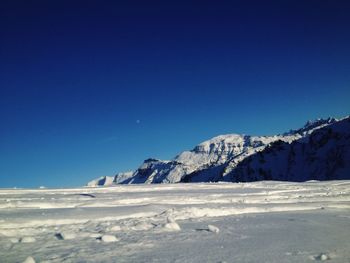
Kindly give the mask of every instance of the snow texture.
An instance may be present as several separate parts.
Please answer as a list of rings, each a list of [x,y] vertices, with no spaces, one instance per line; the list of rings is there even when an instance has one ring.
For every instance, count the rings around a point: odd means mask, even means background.
[[[176,224],[176,222],[172,217],[168,217],[167,219],[167,223],[163,226],[166,230],[173,231],[180,231],[181,229],[181,228],[177,222]]]
[[[36,242],[36,239],[33,237],[28,236],[26,237],[22,237],[20,240],[21,243],[31,243]]]
[[[59,238],[57,239],[66,240],[70,240],[76,238],[76,235],[74,233],[70,232],[62,232],[55,235]]]
[[[101,238],[102,241],[107,243],[116,242],[119,240],[113,235],[109,235],[105,234],[107,235],[103,235]]]
[[[23,262],[24,263],[35,263],[35,259],[34,261],[33,257],[29,257],[31,256],[27,257]]]
[[[216,233],[216,234],[220,232],[219,228],[213,225],[208,225],[208,231],[211,232]]]
[[[350,181],[341,180],[320,182],[314,180],[300,183],[268,181],[245,183],[229,183],[165,184],[117,185],[112,187],[59,189],[0,189],[0,263],[23,262],[29,255],[38,262],[165,262],[299,262],[328,261],[334,263],[350,262]],[[65,238],[73,234],[76,237],[72,240]],[[24,240],[36,241],[25,244]],[[57,237],[58,232],[62,238]]]

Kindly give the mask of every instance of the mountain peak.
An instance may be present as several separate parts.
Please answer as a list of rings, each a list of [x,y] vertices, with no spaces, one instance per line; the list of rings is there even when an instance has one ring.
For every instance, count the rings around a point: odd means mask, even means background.
[[[336,122],[340,120],[337,119],[332,117],[330,117],[325,119],[321,118],[318,118],[314,120],[308,120],[302,128],[296,130],[292,130],[282,135],[291,135],[298,134],[303,135],[303,136],[311,133],[315,130],[321,128],[325,126]]]
[[[304,126],[302,127],[305,129],[312,129],[319,126],[333,123],[339,120],[335,119],[337,118],[330,117],[329,118],[323,119],[324,118],[319,118],[315,120],[308,120]]]

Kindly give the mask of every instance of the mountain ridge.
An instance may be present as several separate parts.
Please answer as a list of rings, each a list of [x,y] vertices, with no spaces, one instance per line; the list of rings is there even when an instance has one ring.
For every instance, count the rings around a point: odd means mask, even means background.
[[[114,176],[102,177],[89,182],[87,186],[107,186],[116,184],[161,183],[195,182],[232,181],[237,182],[237,178],[233,175],[242,167],[241,163],[247,162],[251,156],[253,158],[273,145],[280,143],[281,144],[289,145],[296,141],[303,140],[316,131],[346,120],[350,120],[348,116],[338,120],[334,118],[320,119],[309,121],[302,127],[296,130],[291,130],[285,133],[271,136],[255,136],[235,134],[218,135],[197,145],[191,150],[182,152],[176,156],[171,160],[162,160],[151,158],[145,160],[134,172],[120,173]],[[241,177],[249,181],[248,177],[242,175],[242,170]],[[283,177],[277,177],[281,180]]]
[[[272,144],[263,151],[254,156],[250,156],[238,164],[236,169],[232,170],[225,181],[246,182],[265,180],[293,181],[324,180],[350,179],[350,117],[329,124],[300,139],[287,144],[281,141],[277,141]]]

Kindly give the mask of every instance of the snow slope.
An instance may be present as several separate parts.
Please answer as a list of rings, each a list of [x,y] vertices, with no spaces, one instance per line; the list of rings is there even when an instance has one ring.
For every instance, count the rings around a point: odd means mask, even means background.
[[[307,136],[289,143],[278,140],[260,152],[247,158],[238,164],[237,168],[228,173],[225,178],[227,181],[246,182],[250,181],[267,180],[299,181],[314,180],[323,180],[350,179],[350,118],[346,118],[321,128]]]
[[[327,119],[319,119],[315,121],[308,121],[305,126],[297,130],[292,130],[285,134],[272,136],[253,136],[233,134],[221,135],[201,143],[189,151],[185,151],[181,153],[172,160],[166,161],[155,159],[148,159],[133,173],[121,173],[112,178],[105,177],[94,180],[88,183],[88,186],[119,184],[154,183],[202,182],[227,181],[232,175],[238,164],[251,155],[255,155],[263,150],[271,144],[277,141],[281,141],[287,144],[308,136],[318,129],[323,129],[330,125],[339,121],[331,117]]]
[[[261,182],[232,184],[228,183],[166,184],[150,185],[146,184],[130,185],[120,185],[107,187],[66,189],[0,189],[0,262],[9,263],[18,262],[89,262],[312,262],[326,260],[330,262],[350,262],[350,181],[334,181],[294,183],[286,182],[263,181]]]

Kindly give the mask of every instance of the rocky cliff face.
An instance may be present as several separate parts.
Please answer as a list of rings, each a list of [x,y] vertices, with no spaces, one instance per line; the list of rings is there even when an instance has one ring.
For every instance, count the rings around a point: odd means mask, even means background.
[[[313,141],[326,140],[317,138],[318,134],[323,134],[327,129],[344,125],[348,122],[349,117],[339,121],[333,118],[328,119],[319,119],[315,121],[308,121],[305,126],[297,130],[292,130],[285,134],[272,136],[253,136],[233,134],[217,136],[196,146],[192,150],[182,152],[172,160],[166,161],[155,159],[147,159],[134,173],[120,173],[110,179],[106,177],[95,180],[89,183],[90,186],[111,184],[140,183],[166,183],[189,182],[232,181],[236,182],[241,181],[267,180],[272,179],[297,181],[315,177],[316,171],[325,167],[316,167],[319,162],[328,162],[327,171],[338,165],[332,161],[339,154],[345,159],[343,151],[347,152],[348,146],[344,141],[348,131],[343,127],[342,140],[338,139],[339,134],[334,130],[335,137],[327,142],[329,150],[325,156],[323,148],[310,148]],[[315,167],[302,170],[300,175],[300,167],[309,166],[302,158],[313,160]],[[334,178],[329,175],[320,178]],[[289,156],[287,161],[285,155]],[[293,166],[294,161],[297,165]],[[311,137],[312,141],[308,143]]]

